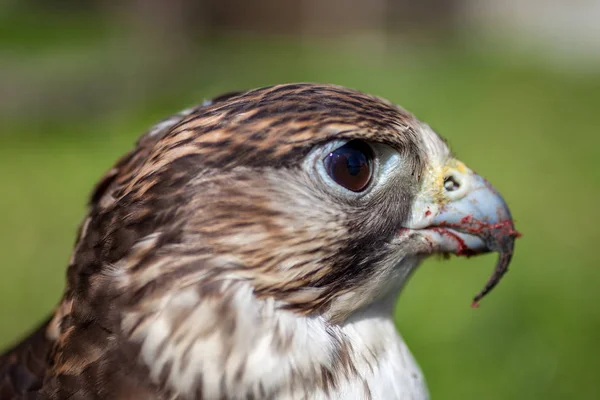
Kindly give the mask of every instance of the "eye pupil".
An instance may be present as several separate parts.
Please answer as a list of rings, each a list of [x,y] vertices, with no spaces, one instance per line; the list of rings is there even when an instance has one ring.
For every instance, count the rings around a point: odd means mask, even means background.
[[[347,161],[347,166],[349,174],[353,176],[357,176],[361,171],[361,169],[364,165],[363,160],[359,159],[356,157],[350,157]]]
[[[372,164],[373,154],[369,145],[361,141],[352,141],[328,154],[324,161],[325,168],[328,174],[335,182],[349,190],[359,192],[365,189],[370,181],[372,173]]]

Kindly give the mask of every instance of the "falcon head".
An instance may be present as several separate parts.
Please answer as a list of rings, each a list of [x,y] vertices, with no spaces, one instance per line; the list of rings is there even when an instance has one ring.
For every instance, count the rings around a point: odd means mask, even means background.
[[[366,361],[395,340],[387,327],[375,333],[361,330],[343,331],[341,327],[369,306],[394,297],[423,258],[440,253],[467,256],[493,251],[500,255],[494,274],[474,301],[478,300],[495,285],[508,267],[517,233],[504,200],[490,184],[453,156],[445,141],[430,128],[403,109],[382,99],[337,86],[312,84],[287,84],[225,95],[163,121],[141,138],[136,147],[109,171],[95,189],[69,267],[66,293],[47,334],[54,341],[53,358],[54,394],[65,385],[64,375],[92,380],[84,385],[108,396],[120,391],[106,389],[114,370],[123,367],[139,354],[155,388],[183,394],[198,389],[205,398],[288,393],[315,384],[325,392],[354,373],[363,377],[365,391],[384,387],[366,376],[378,370]],[[409,367],[392,364],[399,374]],[[390,319],[393,301],[386,301]],[[407,373],[406,383],[418,374]]]
[[[508,207],[495,188],[454,157],[443,139],[412,115],[385,100],[340,87],[311,84],[288,84],[226,95],[163,122],[141,139],[136,150],[126,157],[104,178],[93,197],[91,211],[72,261],[72,290],[85,292],[104,285],[108,292],[118,291],[116,281],[107,278],[127,271],[128,279],[119,286],[142,294],[200,280],[213,290],[231,280],[248,282],[258,298],[275,298],[284,308],[305,314],[317,313],[338,322],[392,290],[398,290],[422,258],[439,252],[467,256],[493,251],[501,253],[494,275],[475,301],[491,289],[508,267],[516,234]]]

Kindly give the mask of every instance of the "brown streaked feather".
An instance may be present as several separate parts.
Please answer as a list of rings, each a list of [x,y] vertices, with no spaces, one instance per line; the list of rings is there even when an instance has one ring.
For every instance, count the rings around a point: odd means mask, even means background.
[[[46,332],[50,321],[48,320],[42,324],[36,331],[31,334],[24,340],[0,356],[0,399],[5,400],[22,399],[29,393],[34,393],[39,390],[42,386],[48,365],[48,358],[52,343],[47,337]]]
[[[155,318],[156,304],[202,280],[202,302],[223,295],[224,276],[235,276],[234,282],[252,282],[253,294],[262,299],[273,298],[286,303],[285,308],[301,315],[323,312],[334,298],[357,286],[374,275],[378,264],[386,257],[383,242],[398,229],[401,219],[388,217],[395,213],[407,215],[411,192],[391,195],[394,201],[403,196],[394,209],[376,198],[361,207],[381,217],[369,219],[346,204],[337,204],[314,193],[305,194],[299,189],[308,183],[289,176],[288,171],[300,168],[303,159],[313,147],[333,139],[362,139],[391,145],[406,157],[411,186],[417,184],[425,162],[414,127],[418,123],[410,114],[386,101],[354,91],[327,85],[298,84],[284,85],[224,95],[165,120],[140,138],[135,149],[120,159],[95,188],[68,267],[67,288],[52,327],[52,348],[40,396],[51,398],[142,398],[149,394],[158,399],[171,395],[164,375],[150,382],[147,368],[139,363],[140,344],[129,340]],[[299,199],[324,203],[327,207],[304,210],[315,213],[311,218],[299,217],[282,207]],[[320,370],[314,383],[327,391],[334,390],[340,378],[328,367]],[[339,351],[335,367],[347,375],[356,373],[348,349]],[[139,320],[124,333],[121,318],[125,311],[139,316]],[[217,315],[230,315],[228,299],[222,299]],[[182,326],[186,315],[173,315],[173,325]],[[321,264],[319,269],[310,269],[317,259]],[[328,230],[318,224],[328,220]],[[281,207],[274,205],[273,199],[280,199]],[[0,379],[8,374],[0,371]]]

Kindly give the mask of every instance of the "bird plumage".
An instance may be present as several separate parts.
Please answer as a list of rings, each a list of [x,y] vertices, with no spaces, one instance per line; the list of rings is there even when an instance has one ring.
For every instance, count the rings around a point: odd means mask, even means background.
[[[69,264],[65,294],[52,319],[30,337],[0,358],[0,398],[131,398],[179,399],[245,398],[427,398],[427,393],[421,372],[392,323],[392,309],[399,290],[423,257],[433,252],[432,243],[406,231],[406,222],[414,220],[414,202],[438,183],[437,168],[454,160],[444,140],[406,111],[382,99],[332,85],[288,84],[225,95],[166,119],[142,136],[134,149],[109,170],[95,188]],[[352,139],[371,143],[379,157],[369,190],[355,195],[334,184],[320,168],[322,157]]]

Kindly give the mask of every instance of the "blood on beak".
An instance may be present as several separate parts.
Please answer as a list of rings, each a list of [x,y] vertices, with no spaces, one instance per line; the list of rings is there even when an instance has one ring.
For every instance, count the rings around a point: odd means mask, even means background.
[[[461,168],[451,169],[447,172],[442,193],[441,200],[422,198],[417,201],[413,214],[406,227],[411,231],[420,235],[427,244],[427,253],[453,253],[460,256],[470,256],[490,252],[499,252],[499,258],[493,273],[484,287],[473,299],[473,307],[477,306],[479,301],[496,286],[502,277],[507,271],[513,254],[515,239],[521,236],[516,230],[509,209],[502,197],[489,182],[461,164]]]

